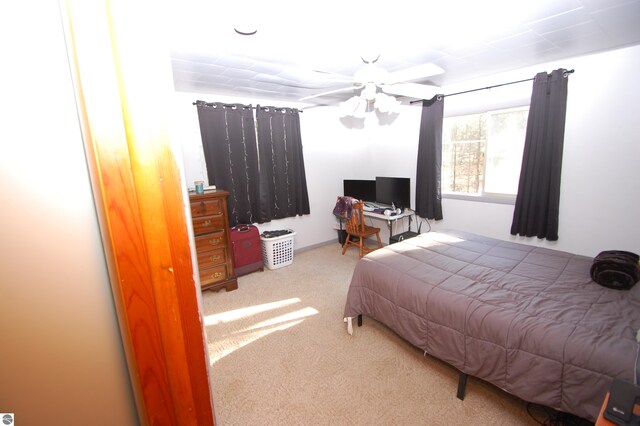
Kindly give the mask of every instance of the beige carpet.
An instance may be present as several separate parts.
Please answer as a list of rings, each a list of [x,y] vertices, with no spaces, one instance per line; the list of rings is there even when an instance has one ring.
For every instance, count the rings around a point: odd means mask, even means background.
[[[538,424],[527,414],[525,403],[482,381],[470,377],[464,402],[456,398],[458,374],[456,370],[413,347],[382,325],[366,317],[361,328],[354,326],[354,336],[348,336],[343,318],[344,301],[358,252],[353,247],[343,257],[338,242],[295,254],[293,264],[279,269],[253,273],[239,279],[239,289],[231,292],[205,292],[203,297],[216,417],[219,425],[498,425]]]

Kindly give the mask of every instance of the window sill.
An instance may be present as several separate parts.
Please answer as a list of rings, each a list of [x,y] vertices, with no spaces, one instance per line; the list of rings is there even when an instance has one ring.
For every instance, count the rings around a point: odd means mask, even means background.
[[[500,195],[495,194],[487,195],[457,194],[455,193],[443,193],[442,196],[443,199],[452,199],[468,201],[483,202],[487,203],[500,204],[515,205],[516,196]]]

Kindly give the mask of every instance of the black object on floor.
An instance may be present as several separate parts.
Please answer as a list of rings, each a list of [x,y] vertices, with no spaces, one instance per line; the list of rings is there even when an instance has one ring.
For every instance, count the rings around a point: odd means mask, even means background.
[[[390,236],[389,240],[389,244],[393,244],[407,239],[415,237],[419,235],[419,233],[410,231],[407,231],[402,233],[391,236]]]

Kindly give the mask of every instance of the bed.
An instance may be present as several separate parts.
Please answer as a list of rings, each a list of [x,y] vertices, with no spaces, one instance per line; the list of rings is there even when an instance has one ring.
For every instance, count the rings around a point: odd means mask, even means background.
[[[494,239],[464,232],[448,230],[428,233],[377,250],[360,260],[356,265],[347,296],[344,315],[350,326],[352,319],[358,318],[359,326],[363,315],[383,323],[411,344],[460,370],[458,395],[462,400],[467,376],[480,378],[526,401],[541,404],[594,421],[614,377],[634,384],[637,373],[638,333],[640,326],[640,283],[627,291],[605,288],[590,279],[591,258],[554,250]]]

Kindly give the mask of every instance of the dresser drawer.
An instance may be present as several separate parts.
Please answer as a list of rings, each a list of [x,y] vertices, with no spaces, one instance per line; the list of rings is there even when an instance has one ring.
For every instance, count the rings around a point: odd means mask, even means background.
[[[223,213],[222,202],[220,199],[205,199],[198,201],[193,201],[190,203],[191,207],[191,211],[192,217],[221,214]]]
[[[198,217],[193,219],[193,227],[195,235],[200,235],[210,233],[214,231],[221,230],[225,227],[224,221],[224,217],[221,213],[216,215]]]
[[[220,265],[215,267],[206,269],[200,269],[199,277],[200,277],[201,286],[225,280],[227,277],[227,272],[226,265]]]
[[[200,270],[210,268],[221,264],[225,264],[227,259],[226,252],[227,251],[223,248],[208,251],[198,252],[197,256],[198,266]]]
[[[228,192],[223,190],[205,190],[203,194],[189,194],[189,204],[192,220],[192,227],[194,234],[195,252],[197,273],[200,279],[201,290],[209,290],[216,291],[223,289],[230,291],[238,288],[237,280],[234,267],[234,260],[232,256],[227,204]]]
[[[211,250],[215,248],[222,248],[226,247],[226,235],[224,230],[219,230],[208,234],[195,237],[196,252],[198,252]]]

